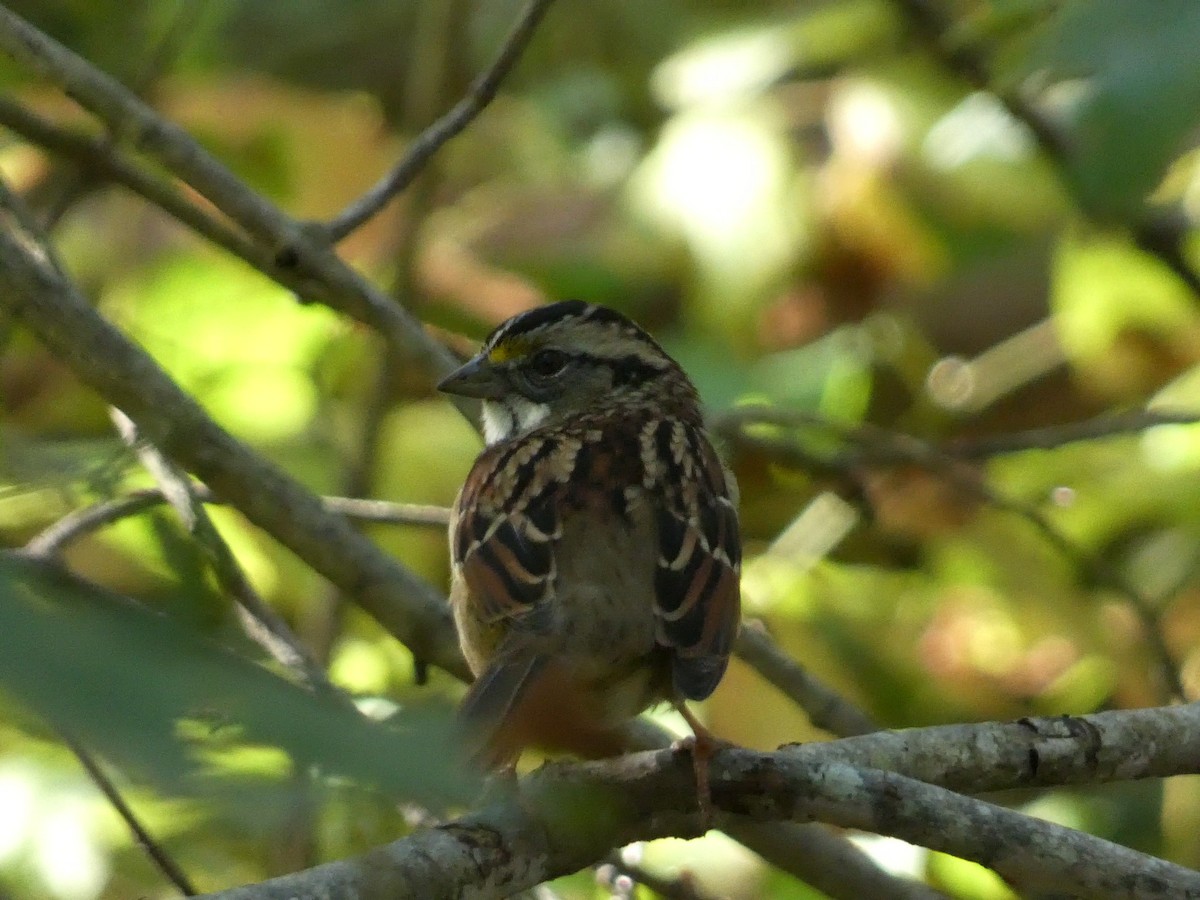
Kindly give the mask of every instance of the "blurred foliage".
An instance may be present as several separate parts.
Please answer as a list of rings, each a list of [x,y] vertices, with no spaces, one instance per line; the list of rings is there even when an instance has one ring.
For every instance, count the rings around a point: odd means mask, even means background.
[[[301,770],[312,767],[328,775],[352,776],[392,794],[439,807],[468,799],[470,785],[452,765],[448,731],[437,728],[437,713],[393,715],[392,729],[377,726],[348,707],[290,684],[248,660],[199,639],[194,630],[119,597],[74,580],[50,566],[8,554],[0,558],[0,591],[5,599],[0,615],[0,682],[8,695],[132,772],[176,792],[207,793],[203,784],[184,785],[195,772],[195,761],[204,760],[205,767],[238,767],[237,758],[271,760],[264,748],[282,747]],[[101,680],[89,676],[100,669],[106,674]],[[410,763],[398,768],[396,759]]]
[[[941,0],[949,26],[939,52],[918,36],[900,0],[612,2],[556,5],[493,106],[439,154],[419,184],[341,246],[355,264],[461,350],[505,317],[547,297],[578,296],[619,307],[655,331],[692,374],[715,415],[750,400],[942,442],[976,439],[1139,407],[1200,410],[1199,298],[1128,236],[1146,200],[1197,216],[1200,8],[1193,0]],[[357,852],[407,832],[415,803],[464,797],[464,787],[432,759],[438,717],[409,709],[429,696],[451,701],[461,688],[440,674],[417,689],[410,654],[230,509],[213,515],[250,577],[376,720],[396,709],[405,728],[345,717],[260,662],[174,515],[162,508],[98,532],[72,546],[65,561],[97,589],[7,558],[0,568],[0,891],[15,898],[164,896],[165,887],[50,730],[75,733],[113,765],[141,814],[203,888],[214,888]],[[1137,434],[1009,453],[972,465],[988,493],[968,490],[939,465],[864,465],[875,432],[773,427],[752,434],[800,449],[820,467],[733,437],[727,446],[742,487],[746,609],[810,668],[893,727],[1157,704],[1167,699],[1157,662],[1124,585],[1144,598],[1192,698],[1200,692],[1200,426],[1166,425]],[[79,284],[226,427],[316,489],[448,505],[479,445],[472,431],[402,359],[385,365],[372,335],[325,309],[306,306],[121,190],[87,190],[55,159],[3,133],[0,171],[44,210],[65,206],[54,236]],[[490,59],[520,5],[513,0],[218,2],[26,0],[6,4],[142,93],[274,202],[301,219],[328,218],[366,189]],[[71,509],[150,483],[112,434],[104,405],[21,331],[0,324],[0,541],[15,548]],[[1191,778],[1154,785],[1048,792],[1013,803],[1190,865],[1200,864],[1200,794]],[[720,895],[809,898],[813,892],[715,836],[647,846],[643,865],[665,875],[687,869]],[[738,663],[704,711],[717,733],[756,748],[821,737],[794,708]],[[1007,888],[978,867],[885,841],[863,843],[883,863],[964,898],[1007,897]],[[445,585],[447,552],[441,532],[374,526],[370,533],[414,570]],[[1062,140],[1054,154],[995,95],[974,89],[951,62],[961,52],[983,62],[999,91],[1034,105]],[[0,88],[66,122],[82,116],[30,74],[0,61]],[[564,897],[599,896],[587,873],[555,883]],[[840,527],[815,512],[836,492],[849,512]],[[1192,267],[1200,255],[1190,234],[1182,247]],[[1055,547],[1031,512],[1068,542]]]

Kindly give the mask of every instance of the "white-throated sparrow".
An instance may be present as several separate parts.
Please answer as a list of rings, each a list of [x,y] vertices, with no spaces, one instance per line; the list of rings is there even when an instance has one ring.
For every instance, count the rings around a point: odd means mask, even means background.
[[[463,651],[476,679],[463,702],[462,715],[482,759],[493,766],[512,762],[526,745],[601,757],[622,751],[619,728],[653,703],[670,700],[685,714],[699,741],[707,736],[682,705],[709,696],[724,674],[738,628],[740,551],[736,485],[705,433],[696,390],[684,372],[644,330],[612,309],[569,300],[519,314],[492,331],[480,353],[438,385],[442,391],[481,399],[486,444],[457,498],[450,533],[453,572],[451,601]]]

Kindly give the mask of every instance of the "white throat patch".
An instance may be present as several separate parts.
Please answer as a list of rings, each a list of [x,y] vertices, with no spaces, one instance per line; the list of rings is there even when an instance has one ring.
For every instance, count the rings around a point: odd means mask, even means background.
[[[548,405],[535,403],[519,396],[510,396],[503,403],[494,401],[484,401],[482,405],[482,419],[485,441],[488,446],[519,434],[527,433],[540,425],[548,418],[550,410]]]

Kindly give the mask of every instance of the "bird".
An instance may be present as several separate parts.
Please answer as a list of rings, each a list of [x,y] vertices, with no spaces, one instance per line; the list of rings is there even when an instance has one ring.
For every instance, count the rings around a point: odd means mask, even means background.
[[[608,306],[571,299],[534,308],[504,321],[487,337],[480,352],[438,384],[442,392],[480,400],[484,444],[455,501],[450,524],[451,606],[462,651],[474,677],[458,714],[476,761],[493,770],[512,766],[528,747],[598,759],[624,752],[623,726],[651,706],[667,702],[679,710],[693,731],[691,747],[703,812],[708,815],[707,757],[720,743],[685,706],[710,696],[725,673],[739,627],[741,550],[737,484],[706,432],[697,390],[680,366],[647,331]]]

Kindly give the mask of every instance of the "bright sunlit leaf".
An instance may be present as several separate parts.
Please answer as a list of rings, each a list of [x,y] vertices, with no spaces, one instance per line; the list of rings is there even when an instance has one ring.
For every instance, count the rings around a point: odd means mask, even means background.
[[[977,863],[940,853],[930,852],[928,856],[928,868],[932,883],[950,890],[953,896],[962,900],[1017,900],[1017,896],[996,873]]]

